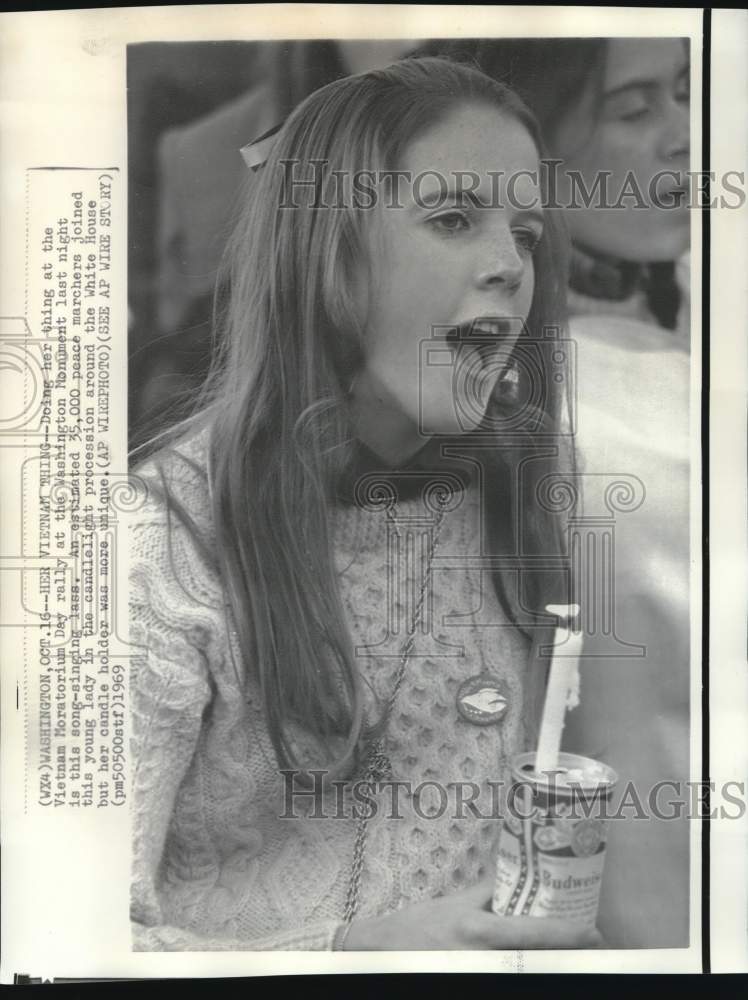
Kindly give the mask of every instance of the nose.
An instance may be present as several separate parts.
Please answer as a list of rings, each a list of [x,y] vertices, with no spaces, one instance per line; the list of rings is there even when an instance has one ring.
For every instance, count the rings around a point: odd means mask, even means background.
[[[486,242],[482,249],[477,268],[477,283],[480,288],[502,286],[511,294],[520,287],[527,262],[518,249],[511,231],[507,228],[506,232]]]
[[[688,102],[670,99],[663,124],[660,148],[663,158],[668,161],[686,158],[690,150],[690,111]]]

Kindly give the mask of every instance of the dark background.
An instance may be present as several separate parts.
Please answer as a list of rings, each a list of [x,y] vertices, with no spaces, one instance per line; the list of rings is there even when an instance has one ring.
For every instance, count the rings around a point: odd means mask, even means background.
[[[128,164],[129,178],[128,229],[128,255],[131,371],[135,372],[138,352],[142,351],[155,330],[154,303],[156,275],[156,230],[159,196],[156,157],[159,138],[167,129],[197,120],[253,86],[261,76],[260,55],[264,44],[255,42],[202,42],[198,43],[149,43],[129,47],[127,65]]]

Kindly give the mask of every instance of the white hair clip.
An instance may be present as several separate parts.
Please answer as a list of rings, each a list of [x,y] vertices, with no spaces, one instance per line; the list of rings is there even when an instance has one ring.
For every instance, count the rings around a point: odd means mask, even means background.
[[[282,123],[275,126],[258,137],[245,145],[239,151],[248,168],[254,172],[262,167],[266,161],[273,145],[277,134],[282,127]]]

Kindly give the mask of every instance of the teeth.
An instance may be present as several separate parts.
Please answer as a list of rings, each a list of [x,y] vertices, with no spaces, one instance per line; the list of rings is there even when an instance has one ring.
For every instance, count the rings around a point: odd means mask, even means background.
[[[506,335],[510,332],[510,323],[502,319],[486,319],[464,322],[447,333],[446,339],[454,348],[458,348],[463,358],[476,360],[482,369],[489,364],[499,361],[506,349],[504,343]]]
[[[472,328],[472,334],[485,335],[494,338],[499,336],[500,331],[498,326],[477,325]]]
[[[449,342],[460,341],[469,343],[471,339],[486,338],[496,341],[510,333],[510,322],[498,319],[494,321],[487,319],[485,320],[468,321],[451,328],[446,334],[445,339]]]

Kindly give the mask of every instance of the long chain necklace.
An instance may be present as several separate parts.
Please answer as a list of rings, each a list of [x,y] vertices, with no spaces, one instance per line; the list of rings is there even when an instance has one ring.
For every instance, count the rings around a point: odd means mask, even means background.
[[[421,583],[419,594],[400,657],[396,678],[387,702],[381,725],[382,735],[369,742],[364,753],[361,780],[368,783],[380,782],[391,773],[392,769],[386,750],[386,730],[405,676],[406,668],[416,640],[416,633],[422,621],[426,598],[432,576],[434,557],[438,546],[444,515],[445,502],[441,502],[438,507],[430,541],[427,561]],[[349,881],[344,912],[344,924],[347,931],[358,910],[361,882],[368,830],[369,814],[365,811],[358,816]],[[388,516],[393,517],[388,510]]]

